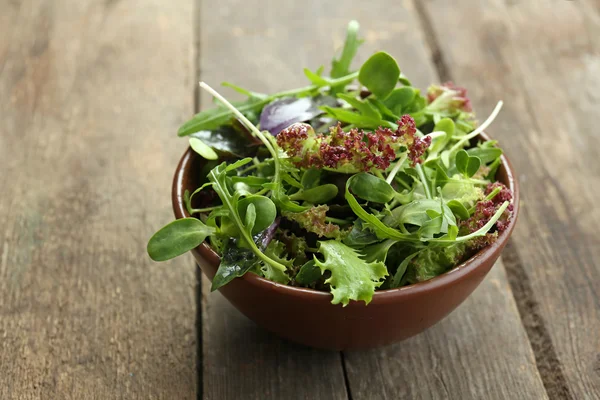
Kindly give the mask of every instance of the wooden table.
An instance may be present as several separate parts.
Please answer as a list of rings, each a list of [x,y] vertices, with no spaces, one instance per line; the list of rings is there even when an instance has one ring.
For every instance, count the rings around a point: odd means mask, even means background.
[[[0,0],[0,351],[0,399],[354,399],[600,399],[600,130],[600,4],[597,0],[563,1],[509,0],[411,1],[121,0]],[[303,68],[329,64],[333,49],[341,46],[347,21],[359,18],[365,40],[358,62],[380,48],[396,56],[404,73],[423,89],[431,82],[452,80],[468,88],[478,114],[487,115],[499,98],[506,104],[490,133],[502,143],[518,172],[523,193],[521,219],[502,259],[478,289],[456,312],[428,331],[402,343],[375,350],[337,353],[307,349],[278,339],[254,326],[208,286],[188,256],[163,264],[151,263],[144,250],[150,233],[172,219],[169,188],[172,172],[187,143],[175,137],[177,127],[199,109],[210,106],[208,96],[198,94],[196,82],[201,79],[215,85],[226,79],[261,92],[304,85]]]

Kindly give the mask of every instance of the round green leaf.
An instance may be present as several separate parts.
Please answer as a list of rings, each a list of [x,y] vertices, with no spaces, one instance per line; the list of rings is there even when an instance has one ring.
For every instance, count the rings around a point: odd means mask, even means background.
[[[147,251],[150,257],[155,261],[163,261],[174,258],[191,250],[199,245],[209,236],[215,233],[215,228],[206,225],[196,218],[184,218],[173,221],[162,228],[152,236],[147,245]]]
[[[277,210],[275,205],[272,200],[264,196],[253,195],[241,199],[238,203],[238,211],[242,220],[246,221],[246,216],[249,205],[252,204],[254,209],[255,217],[254,225],[251,231],[252,236],[253,235],[261,232],[273,223],[277,214]]]
[[[472,177],[476,173],[480,167],[481,161],[479,157],[473,156],[469,156],[466,150],[460,150],[456,155],[455,161],[457,170],[462,174],[468,177]]]
[[[395,87],[400,77],[400,69],[395,59],[387,53],[383,52],[378,52],[369,58],[362,66],[359,72],[359,81],[377,97],[382,100],[388,97]]]
[[[193,150],[204,158],[208,160],[217,160],[218,156],[216,152],[209,146],[205,144],[202,140],[197,138],[193,137],[188,140],[190,145]]]
[[[393,199],[396,194],[396,192],[388,182],[373,175],[363,172],[361,172],[351,177],[348,182],[349,183],[349,187],[353,194],[361,199],[378,203],[386,203]]]

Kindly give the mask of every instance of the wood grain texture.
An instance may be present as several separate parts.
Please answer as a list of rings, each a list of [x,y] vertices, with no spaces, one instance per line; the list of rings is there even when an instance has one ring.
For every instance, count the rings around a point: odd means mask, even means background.
[[[168,192],[173,168],[184,147],[172,139],[180,122],[188,116],[194,105],[191,91],[193,38],[190,2],[180,2],[173,8],[158,0],[104,1],[55,0],[51,1],[1,1],[0,26],[0,216],[0,399],[193,399],[196,394],[194,266],[181,260],[162,265],[151,263],[144,248],[150,234],[172,218]]]
[[[595,120],[600,116],[600,18],[592,2],[494,1],[475,2],[463,0],[458,2],[428,1],[426,6],[453,78],[470,89],[476,108],[489,111],[498,99],[505,99],[505,108],[492,129],[520,173],[522,193],[521,219],[513,236],[510,270],[515,279],[516,294],[527,325],[545,385],[552,398],[600,399],[600,271],[598,264],[600,253],[600,238],[597,233],[600,215],[597,202],[600,195],[600,162],[597,149],[600,141]],[[531,319],[531,310],[539,314]],[[447,36],[448,29],[455,34]]]
[[[374,399],[546,399],[547,395],[537,371],[534,358],[525,333],[518,318],[518,312],[510,291],[503,265],[500,260],[477,290],[455,312],[438,324],[421,334],[398,344],[366,352],[346,352],[345,357],[353,400]]]
[[[436,80],[433,65],[429,60],[415,12],[408,1],[400,5],[386,1],[372,1],[367,8],[362,2],[345,2],[343,9],[334,1],[317,1],[299,4],[284,1],[263,9],[252,1],[222,1],[216,10],[204,1],[202,10],[200,44],[200,78],[213,85],[226,79],[247,88],[259,91],[282,90],[306,84],[300,70],[306,66],[313,69],[323,64],[329,66],[333,48],[341,46],[347,21],[358,17],[365,43],[361,48],[356,65],[363,61],[375,50],[389,50],[399,61],[404,73],[422,88]],[[499,264],[467,303],[436,328],[405,343],[368,352],[352,352],[344,354],[351,399],[399,398],[404,394],[408,398],[501,398],[507,394],[521,395],[525,398],[545,399],[545,391],[535,368],[535,362],[502,268]],[[234,310],[220,294],[209,292],[206,283],[203,315],[204,369],[204,399],[265,398],[346,398],[338,354],[303,349],[282,341],[262,331]],[[205,108],[210,102],[210,97],[203,93],[200,102]],[[310,15],[310,19],[296,17]]]

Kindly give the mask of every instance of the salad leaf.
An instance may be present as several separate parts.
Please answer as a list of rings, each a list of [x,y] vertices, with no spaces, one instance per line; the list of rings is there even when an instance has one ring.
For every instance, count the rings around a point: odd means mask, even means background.
[[[307,121],[323,113],[318,107],[317,103],[310,97],[295,98],[291,97],[276,100],[272,102],[264,107],[260,116],[260,125],[261,129],[269,131],[273,135],[277,135],[283,129],[296,122],[302,122]]]
[[[296,282],[304,286],[308,286],[314,283],[322,276],[320,268],[316,264],[314,260],[310,260],[303,264],[295,278]]]
[[[386,203],[392,200],[397,193],[396,192],[389,183],[382,179],[370,174],[362,172],[354,175],[348,180],[349,187],[354,195],[364,200],[379,203]]]
[[[217,271],[212,281],[211,287],[211,291],[217,290],[230,282],[237,277],[241,277],[242,276],[259,264],[259,260],[253,252],[246,248],[241,248],[233,244],[231,244],[225,248]]]
[[[467,177],[472,177],[479,169],[481,165],[481,161],[478,157],[474,156],[470,156],[465,150],[460,150],[456,155],[456,167],[458,171]]]
[[[376,96],[381,100],[385,100],[391,93],[398,82],[400,75],[400,70],[395,59],[387,53],[383,52],[378,52],[371,56],[361,67],[358,78],[360,82]]]
[[[331,277],[324,282],[330,284],[333,297],[332,304],[341,304],[345,306],[352,300],[358,301],[363,300],[367,305],[372,299],[375,289],[383,283],[381,280],[388,274],[385,264],[382,262],[374,262],[368,263],[362,259],[357,251],[338,241],[332,240],[319,242],[319,251],[324,257],[324,261],[321,261],[315,257],[315,262],[323,274],[327,270],[331,272]]]
[[[287,259],[285,256],[285,246],[280,242],[276,240],[272,240],[265,250],[265,254],[271,258],[288,267],[292,267],[292,261]],[[278,269],[274,268],[268,263],[263,263],[261,267],[261,271],[264,277],[278,283],[286,284],[291,280],[287,273]]]
[[[176,257],[193,249],[202,243],[207,237],[216,233],[216,229],[206,225],[201,221],[195,218],[184,218],[173,221],[162,228],[151,237],[147,246],[147,252],[154,261],[165,261]]]

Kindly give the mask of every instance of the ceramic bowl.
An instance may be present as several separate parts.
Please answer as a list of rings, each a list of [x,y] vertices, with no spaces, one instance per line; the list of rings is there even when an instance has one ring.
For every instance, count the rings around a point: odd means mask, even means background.
[[[261,327],[291,341],[318,348],[337,350],[372,348],[400,341],[422,332],[448,315],[468,297],[480,283],[495,263],[513,231],[519,210],[519,191],[515,175],[507,158],[503,156],[501,165],[497,173],[498,180],[508,186],[514,194],[514,214],[508,228],[500,234],[497,241],[446,273],[427,281],[396,289],[376,291],[370,304],[352,301],[346,307],[331,304],[331,293],[279,284],[250,273],[234,280],[220,289],[221,293],[242,313]],[[201,171],[205,161],[189,148],[181,159],[175,173],[172,189],[172,204],[176,218],[189,217],[182,198],[186,189],[192,192],[199,186]],[[203,243],[191,252],[205,275],[212,280],[219,266],[220,258],[207,244]],[[479,139],[490,140],[483,133]]]

